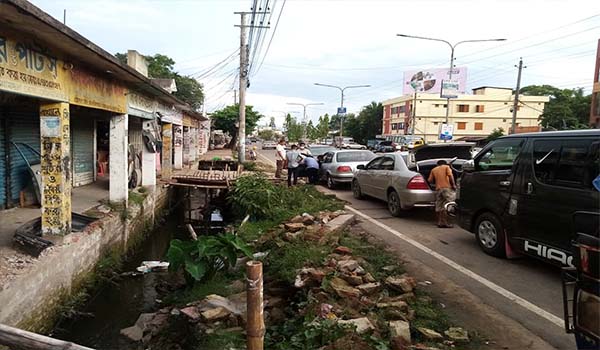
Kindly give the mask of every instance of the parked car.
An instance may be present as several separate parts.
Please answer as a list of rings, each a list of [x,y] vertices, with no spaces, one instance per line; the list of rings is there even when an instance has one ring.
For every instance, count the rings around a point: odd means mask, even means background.
[[[367,149],[374,151],[377,147],[380,142],[386,141],[385,139],[381,139],[377,138],[375,139],[371,139],[367,141]]]
[[[395,216],[401,216],[414,207],[432,207],[435,203],[435,188],[427,182],[428,175],[436,165],[438,160],[443,159],[450,163],[456,176],[460,170],[461,165],[470,159],[470,144],[441,144],[427,148],[420,148],[413,153],[399,152],[390,153],[377,157],[364,166],[359,166],[352,182],[352,188],[354,197],[359,199],[366,195],[387,202],[390,213]]]
[[[459,225],[474,234],[478,243],[483,251],[494,256],[502,257],[516,253],[528,255],[556,264],[572,266],[571,242],[574,238],[573,228],[576,223],[574,216],[584,216],[578,220],[595,223],[596,231],[600,220],[600,193],[591,182],[599,176],[600,162],[600,130],[577,130],[509,135],[498,139],[484,147],[471,162],[464,165],[457,198]]]
[[[329,152],[335,151],[336,149],[335,147],[328,145],[310,145],[309,149],[313,157],[317,158],[317,157]]]
[[[320,179],[326,181],[327,187],[333,189],[340,183],[350,183],[353,177],[353,173],[357,168],[358,165],[363,165],[375,158],[375,154],[373,152],[366,150],[336,150],[334,151],[327,152],[318,158],[320,162]]]
[[[376,145],[375,152],[385,153],[390,152],[395,152],[397,149],[397,144],[392,141],[381,141]]]
[[[273,141],[264,141],[261,148],[264,150],[267,149],[275,149],[276,147],[276,143]]]
[[[368,148],[364,145],[363,145],[353,142],[347,142],[349,143],[344,142],[341,146],[342,149],[358,149],[365,150]]]

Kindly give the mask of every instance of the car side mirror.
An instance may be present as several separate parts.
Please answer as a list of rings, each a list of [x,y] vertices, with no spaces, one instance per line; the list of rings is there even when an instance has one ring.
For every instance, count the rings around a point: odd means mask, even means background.
[[[357,166],[357,169],[364,170],[365,169],[365,165],[361,164]]]
[[[473,159],[467,161],[462,164],[462,171],[467,172],[471,172],[475,171],[475,164]]]

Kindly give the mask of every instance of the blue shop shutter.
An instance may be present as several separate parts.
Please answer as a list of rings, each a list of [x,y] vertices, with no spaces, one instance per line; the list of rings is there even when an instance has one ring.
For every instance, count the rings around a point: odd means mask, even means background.
[[[5,128],[4,126],[5,122],[4,118],[0,117],[0,209],[5,209],[7,204],[6,187],[6,173],[7,165],[6,167],[5,133]]]
[[[27,144],[39,152],[41,143],[40,138],[40,122],[38,111],[24,112],[20,112],[12,111],[8,113],[9,119],[7,123],[9,130],[9,141],[17,143],[23,143]],[[13,205],[18,205],[19,201],[19,192],[27,188],[32,192],[28,195],[35,197],[31,187],[32,182],[27,164],[15,147],[11,143],[10,147],[10,162],[8,166],[10,170],[10,194]],[[31,164],[39,164],[40,161],[39,156],[26,147],[20,146],[21,151]]]

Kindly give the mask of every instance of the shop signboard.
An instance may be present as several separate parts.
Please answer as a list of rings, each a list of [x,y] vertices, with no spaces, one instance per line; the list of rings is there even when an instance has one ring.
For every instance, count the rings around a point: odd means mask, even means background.
[[[5,91],[13,93],[43,98],[63,102],[67,100],[67,88],[65,82],[65,72],[62,68],[64,63],[58,59],[46,48],[32,41],[10,38],[0,30],[0,91]]]
[[[128,97],[128,114],[136,116],[142,118],[151,120],[155,118],[154,111],[155,113],[157,103],[153,100],[135,92],[129,90]]]
[[[80,67],[75,66],[68,70],[67,77],[69,81],[69,102],[76,105],[105,110],[124,114],[128,112],[126,94],[127,90],[122,86],[113,81],[106,78],[91,74]]]

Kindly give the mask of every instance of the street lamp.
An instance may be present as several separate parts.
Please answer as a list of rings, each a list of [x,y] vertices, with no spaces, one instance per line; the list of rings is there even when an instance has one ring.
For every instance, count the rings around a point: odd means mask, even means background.
[[[434,41],[442,42],[446,44],[450,47],[451,51],[450,64],[449,76],[449,80],[451,80],[454,66],[453,62],[454,60],[454,54],[456,46],[463,43],[480,42],[503,41],[508,40],[503,38],[499,39],[485,39],[465,40],[457,42],[453,44],[448,41],[441,39],[426,37],[410,35],[402,34],[397,34],[397,36],[401,37],[418,39]],[[448,124],[449,113],[450,107],[450,98],[447,98],[445,124]],[[443,141],[446,142],[446,140]]]
[[[304,127],[303,128],[303,139],[306,139],[306,128],[307,124],[306,115],[306,108],[309,106],[320,105],[324,105],[324,103],[309,103],[305,104],[299,103],[289,102],[286,104],[291,105],[295,105],[302,106],[303,108],[303,116],[302,123]]]
[[[314,85],[325,87],[335,88],[341,91],[341,99],[340,108],[344,108],[344,92],[346,89],[357,88],[367,88],[371,86],[372,85],[355,85],[343,87],[333,85],[318,83],[314,83]],[[340,137],[343,141],[343,118],[344,117],[340,116]]]

